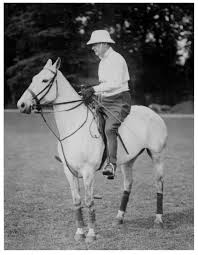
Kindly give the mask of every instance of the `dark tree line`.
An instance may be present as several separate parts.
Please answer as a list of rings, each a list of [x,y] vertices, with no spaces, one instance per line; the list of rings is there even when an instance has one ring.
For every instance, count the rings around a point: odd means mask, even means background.
[[[189,3],[169,3],[163,4],[153,3],[121,3],[99,3],[95,4],[89,3],[48,3],[5,3],[4,7],[5,55],[5,89],[4,97],[5,105],[10,104],[14,105],[23,92],[30,83],[33,76],[40,71],[48,58],[54,60],[59,56],[62,60],[61,70],[76,89],[81,82],[95,83],[97,79],[97,70],[98,60],[86,45],[92,31],[98,29],[107,29],[116,42],[115,49],[125,57],[128,64],[131,78],[130,85],[131,90],[137,102],[146,104],[144,95],[150,95],[150,100],[161,103],[172,104],[193,95],[194,81],[194,23],[194,5]]]

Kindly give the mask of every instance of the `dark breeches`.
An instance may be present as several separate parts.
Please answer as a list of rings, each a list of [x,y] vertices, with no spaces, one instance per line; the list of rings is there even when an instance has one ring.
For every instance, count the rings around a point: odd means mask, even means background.
[[[108,151],[107,155],[110,163],[116,164],[117,160],[117,137],[118,129],[126,117],[130,112],[131,106],[131,98],[130,93],[127,91],[116,95],[108,97],[102,98],[101,103],[102,103],[104,107],[99,108],[101,109],[99,110],[103,112],[105,120],[105,133],[107,140],[107,147]]]

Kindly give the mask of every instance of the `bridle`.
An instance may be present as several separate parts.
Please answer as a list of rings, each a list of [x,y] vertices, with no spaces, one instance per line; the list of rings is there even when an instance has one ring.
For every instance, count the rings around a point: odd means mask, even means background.
[[[76,108],[82,104],[83,104],[84,100],[81,99],[77,100],[62,102],[58,103],[54,103],[42,104],[40,103],[43,98],[45,97],[52,87],[53,84],[56,78],[56,87],[57,87],[57,81],[56,76],[57,78],[57,71],[55,72],[52,70],[48,68],[43,68],[50,71],[54,74],[53,78],[51,80],[48,85],[47,85],[37,94],[36,94],[29,88],[26,90],[32,95],[32,99],[35,100],[36,103],[32,105],[32,109],[42,110],[42,107],[46,107],[60,105],[70,104],[78,102],[80,102],[79,104],[69,109],[65,110],[66,111],[72,110]],[[45,92],[39,100],[38,97],[40,95],[45,91]]]
[[[26,90],[32,95],[32,99],[35,100],[36,104],[33,104],[33,110],[34,108],[39,109],[41,109],[41,105],[40,102],[48,93],[52,87],[53,84],[57,76],[57,71],[55,72],[52,70],[48,68],[43,68],[46,69],[53,73],[54,75],[50,82],[37,94],[36,94],[29,88]],[[38,99],[38,96],[42,94],[44,91],[45,93],[40,97],[42,98]],[[57,81],[56,79],[56,83],[57,85]]]
[[[75,177],[81,178],[83,177],[79,176],[78,172],[70,166],[67,160],[65,155],[63,146],[62,142],[73,135],[80,129],[82,128],[87,121],[89,108],[87,106],[87,110],[86,117],[82,124],[75,130],[70,134],[62,138],[59,137],[53,130],[47,121],[44,115],[43,108],[43,107],[50,106],[61,105],[68,104],[72,104],[77,102],[81,102],[80,103],[68,109],[64,110],[65,111],[70,111],[77,108],[78,107],[84,103],[84,99],[56,103],[40,104],[41,100],[48,94],[54,83],[55,80],[56,82],[56,87],[58,86],[57,81],[57,71],[55,72],[52,70],[48,68],[43,68],[52,72],[54,75],[50,82],[37,94],[35,94],[29,87],[27,90],[31,95],[33,100],[35,100],[35,104],[32,105],[32,109],[36,109],[37,110],[36,114],[37,113],[41,114],[41,116],[49,129],[57,139],[60,143],[65,162],[67,166],[70,171]],[[39,100],[38,96],[42,94],[43,93],[44,93]]]

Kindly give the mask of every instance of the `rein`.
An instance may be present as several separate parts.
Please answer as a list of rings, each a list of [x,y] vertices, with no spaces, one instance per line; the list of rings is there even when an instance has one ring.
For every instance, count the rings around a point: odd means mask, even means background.
[[[52,103],[48,104],[34,104],[32,107],[32,109],[36,109],[40,107],[40,109],[43,107],[52,107],[58,105],[62,105],[74,103],[79,102],[81,102],[75,106],[68,109],[60,110],[61,111],[56,111],[44,112],[46,113],[44,114],[49,113],[69,111],[74,109],[77,108],[85,102],[82,100],[73,100],[75,101],[70,101],[58,103],[50,104]],[[37,113],[39,113],[38,111]]]
[[[41,110],[41,111],[37,113],[40,113],[44,121],[51,132],[52,132],[59,142],[61,142],[65,140],[70,137],[83,127],[86,122],[88,118],[88,110],[89,110],[87,106],[87,112],[85,120],[80,126],[79,128],[78,128],[70,134],[61,139],[61,138],[56,135],[56,134],[50,126],[47,121],[45,117],[44,116],[42,109]],[[72,108],[68,110],[72,110],[75,108]],[[81,102],[80,106],[82,104]],[[79,106],[78,104],[77,108]]]
[[[89,110],[87,106],[87,112],[86,117],[83,123],[75,130],[70,134],[61,139],[60,137],[56,135],[56,134],[50,126],[47,121],[45,117],[44,116],[42,109],[42,107],[40,111],[41,112],[37,112],[41,114],[41,116],[43,119],[46,125],[51,132],[57,139],[60,143],[64,159],[67,166],[69,170],[74,176],[78,178],[82,178],[82,176],[79,176],[78,172],[74,169],[71,166],[68,162],[66,158],[66,157],[63,146],[62,142],[73,135],[82,128],[87,121],[88,117],[88,110]],[[74,109],[74,107],[70,109],[70,110]],[[82,103],[78,105],[78,106],[82,104],[83,102]]]
[[[84,100],[80,99],[78,100],[68,101],[58,103],[54,103],[42,104],[39,105],[43,106],[47,106],[47,107],[59,105],[69,104],[78,102],[82,102],[83,104]]]

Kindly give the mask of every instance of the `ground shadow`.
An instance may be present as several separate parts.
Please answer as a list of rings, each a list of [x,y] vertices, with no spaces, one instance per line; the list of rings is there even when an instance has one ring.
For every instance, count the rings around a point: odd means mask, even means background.
[[[187,209],[179,212],[171,212],[166,214],[165,213],[163,217],[164,223],[164,229],[169,229],[169,230],[178,228],[180,226],[186,224],[194,224],[194,210],[192,207],[191,209]],[[155,217],[153,216],[145,218],[139,218],[131,220],[126,219],[122,227],[125,231],[131,231],[135,229],[149,229],[153,228],[154,222]]]

